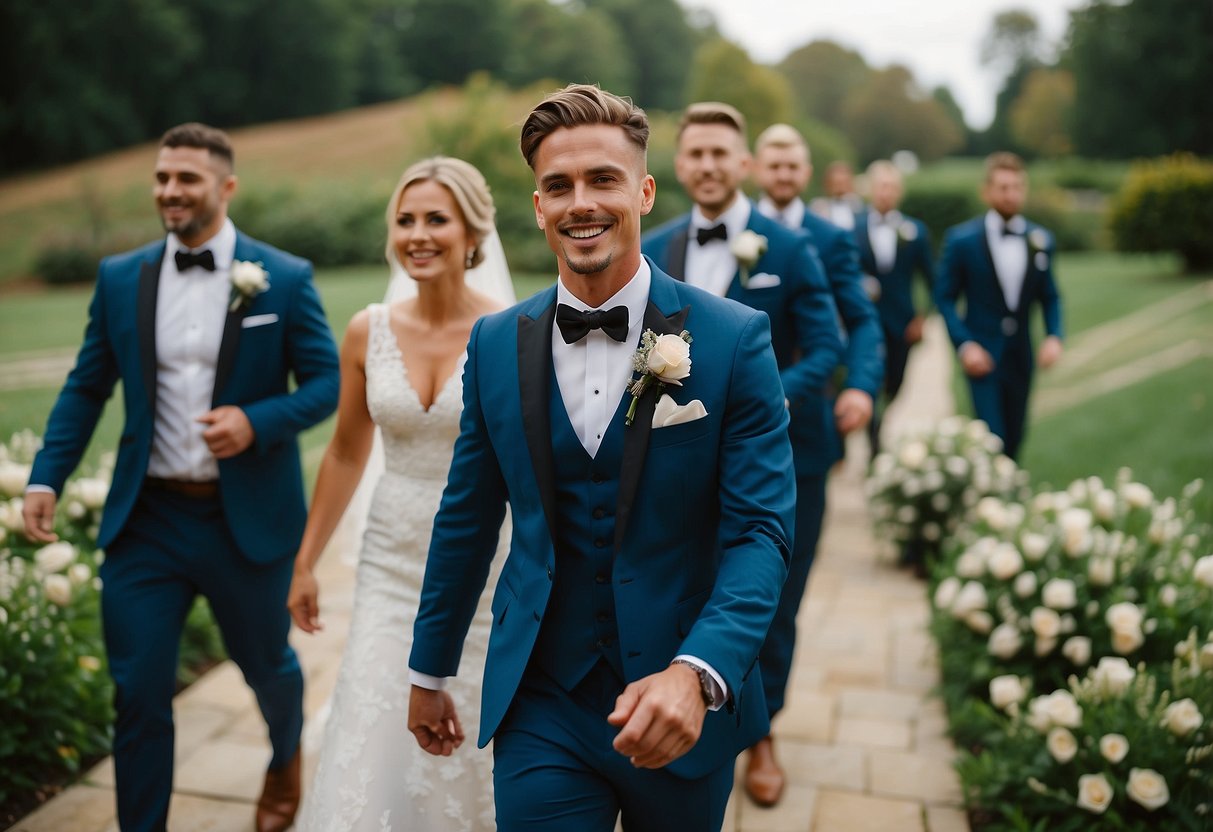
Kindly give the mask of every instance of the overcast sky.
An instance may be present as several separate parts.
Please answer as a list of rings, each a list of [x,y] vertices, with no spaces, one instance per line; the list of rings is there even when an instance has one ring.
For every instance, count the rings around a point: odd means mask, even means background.
[[[678,0],[684,7],[710,9],[726,37],[743,45],[757,62],[776,63],[797,47],[816,39],[830,39],[859,52],[870,65],[881,68],[894,62],[908,66],[926,89],[946,83],[962,108],[971,127],[984,128],[993,116],[993,101],[1002,80],[979,64],[980,45],[997,13],[1010,9],[1027,9],[1035,15],[1047,40],[1054,43],[1064,37],[1068,24],[1068,10],[1084,5],[1084,0],[922,0],[912,3],[901,0]]]

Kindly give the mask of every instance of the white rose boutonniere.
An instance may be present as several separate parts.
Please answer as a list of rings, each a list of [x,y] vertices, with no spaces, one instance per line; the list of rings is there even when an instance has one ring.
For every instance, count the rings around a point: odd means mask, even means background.
[[[919,236],[917,227],[913,222],[906,220],[899,225],[897,231],[899,240],[904,243],[909,243],[915,241]]]
[[[243,261],[238,260],[233,262],[230,273],[230,280],[232,287],[231,300],[228,311],[234,312],[241,307],[249,305],[256,296],[269,288],[269,277],[267,273],[259,262]]]
[[[1049,234],[1042,229],[1035,228],[1027,235],[1027,239],[1029,246],[1033,253],[1045,251],[1048,247],[1049,243]]]
[[[693,339],[688,331],[683,330],[679,335],[665,334],[658,336],[649,328],[642,334],[640,344],[633,358],[634,369],[640,376],[628,382],[627,390],[633,397],[626,416],[626,425],[632,425],[639,398],[655,383],[661,390],[667,385],[681,386],[681,381],[689,376],[692,362],[689,353],[689,347]]]
[[[741,283],[743,287],[747,284],[750,270],[767,250],[768,246],[768,241],[766,237],[748,229],[741,232],[732,242],[730,248],[739,265]]]

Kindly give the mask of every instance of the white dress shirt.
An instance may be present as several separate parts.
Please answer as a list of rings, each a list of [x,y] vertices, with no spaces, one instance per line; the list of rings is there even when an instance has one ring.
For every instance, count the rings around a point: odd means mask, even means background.
[[[802,199],[797,196],[781,210],[768,196],[764,196],[757,202],[757,209],[761,214],[778,222],[786,228],[797,230],[802,228],[804,216],[806,211],[806,206]]]
[[[989,210],[985,217],[985,229],[996,273],[1008,309],[1014,312],[1018,307],[1028,264],[1028,250],[1025,236],[1026,228],[1026,220],[1020,215],[1016,215],[1004,223],[1015,235],[1003,235],[1004,222],[1001,216],[994,210]]]
[[[752,207],[750,201],[739,191],[730,207],[714,220],[708,220],[697,205],[692,209],[689,227],[684,273],[686,283],[709,292],[719,297],[725,296],[737,271],[737,261],[731,250],[731,243],[746,228]],[[708,229],[722,223],[725,227],[727,236],[725,240],[714,239],[703,245],[698,244],[697,233],[698,229]]]
[[[195,249],[187,249],[175,234],[169,234],[161,266],[155,318],[156,363],[156,411],[152,444],[147,473],[152,476],[181,480],[204,481],[218,479],[218,464],[201,435],[208,428],[196,420],[210,410],[214,391],[216,367],[230,299],[230,273],[236,241],[236,230],[228,219],[214,237]],[[195,266],[178,272],[174,254],[180,250],[200,251],[210,249],[217,265],[213,273]]]
[[[843,198],[828,198],[829,214],[828,219],[834,224],[846,230],[853,230],[855,226],[855,208],[851,199]]]
[[[898,210],[892,210],[883,215],[872,209],[868,215],[868,235],[878,272],[884,274],[892,271],[896,261],[898,231],[904,219]]]

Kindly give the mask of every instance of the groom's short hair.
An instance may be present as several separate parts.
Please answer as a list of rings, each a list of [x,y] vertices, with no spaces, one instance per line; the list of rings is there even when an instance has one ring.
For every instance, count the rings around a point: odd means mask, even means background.
[[[693,103],[682,114],[678,128],[678,138],[680,138],[687,127],[693,124],[722,124],[731,128],[738,132],[744,143],[746,140],[747,130],[745,118],[739,110],[727,103],[710,101]]]
[[[234,152],[228,135],[220,129],[198,122],[189,122],[171,128],[164,133],[160,141],[160,147],[165,148],[186,147],[204,149],[213,157],[217,157],[225,162],[228,168],[234,168]]]
[[[643,157],[646,152],[650,129],[645,111],[634,104],[630,98],[618,96],[603,90],[596,85],[570,84],[563,89],[549,95],[535,107],[526,119],[521,130],[520,149],[528,165],[533,169],[535,156],[542,141],[557,129],[597,125],[612,125],[620,127],[631,141],[638,147]]]
[[[809,148],[802,134],[794,127],[785,123],[777,123],[769,126],[760,133],[755,142],[755,153],[759,154],[766,148],[785,149],[804,148],[807,160],[811,158]]]

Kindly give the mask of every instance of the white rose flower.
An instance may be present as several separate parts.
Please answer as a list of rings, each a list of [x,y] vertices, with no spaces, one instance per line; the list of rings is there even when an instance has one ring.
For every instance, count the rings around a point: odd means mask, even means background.
[[[1054,610],[1044,607],[1036,607],[1031,612],[1029,618],[1032,630],[1038,638],[1047,639],[1056,639],[1061,632],[1061,624],[1060,615]]]
[[[1115,581],[1116,571],[1116,562],[1110,558],[1104,557],[1092,557],[1088,563],[1088,578],[1091,584],[1097,586],[1109,586]]]
[[[1093,500],[1093,507],[1095,516],[1102,521],[1110,521],[1114,518],[1116,510],[1116,497],[1115,493],[1107,489],[1103,489],[1095,494]]]
[[[1017,548],[1012,543],[1002,543],[997,546],[988,560],[988,567],[991,573],[995,578],[1005,581],[1010,579],[1022,572],[1024,565],[1024,561]]]
[[[922,535],[925,540],[934,542],[940,539],[942,533],[939,524],[932,522],[926,522],[922,528]]]
[[[971,549],[965,551],[957,560],[955,564],[956,573],[961,577],[968,578],[979,578],[985,573],[985,562],[983,557],[975,551]]]
[[[950,505],[950,498],[945,492],[938,492],[933,494],[930,501],[930,505],[933,510],[939,513],[945,513]]]
[[[1126,787],[1126,793],[1130,799],[1147,809],[1153,811],[1165,805],[1169,800],[1169,790],[1165,779],[1157,772],[1151,769],[1131,768]]]
[[[1134,680],[1136,673],[1124,658],[1106,656],[1101,658],[1092,676],[1098,686],[1108,694],[1118,696],[1125,692]]]
[[[99,509],[104,506],[109,490],[109,484],[105,480],[97,478],[80,478],[75,483],[76,494],[85,507],[91,509]]]
[[[1058,641],[1058,637],[1037,637],[1034,644],[1034,652],[1037,657],[1043,657],[1049,655],[1057,647]]]
[[[989,688],[990,701],[994,707],[1005,710],[1011,705],[1022,702],[1027,693],[1027,689],[1020,678],[1014,675],[1002,675],[994,678],[990,681]]]
[[[7,531],[16,532],[24,530],[23,507],[23,498],[15,497],[4,503],[0,503],[0,523]]]
[[[1032,699],[1029,704],[1029,712],[1026,722],[1039,733],[1047,733],[1049,729],[1056,726],[1076,728],[1082,724],[1082,709],[1077,703],[1072,694],[1065,690],[1057,690],[1052,693]]]
[[[1111,785],[1103,774],[1087,774],[1079,777],[1078,792],[1076,805],[1085,810],[1097,814],[1101,814],[1108,808],[1115,794]]]
[[[92,572],[87,564],[76,562],[68,570],[68,576],[71,583],[75,586],[80,586],[88,582],[92,576]]]
[[[1193,571],[1193,575],[1198,582],[1208,587],[1213,588],[1213,555],[1207,555],[1196,561]]]
[[[1032,562],[1036,562],[1042,559],[1047,552],[1049,547],[1049,539],[1044,535],[1036,533],[1026,532],[1021,536],[1020,543],[1020,547],[1025,558]]]
[[[71,603],[72,593],[72,587],[68,577],[61,574],[49,574],[44,578],[43,587],[47,599],[60,606],[66,606]]]
[[[972,612],[986,609],[988,601],[986,591],[983,585],[976,581],[968,581],[962,586],[951,607],[951,614],[958,619],[963,619]]]
[[[1144,644],[1145,639],[1144,634],[1140,629],[1135,631],[1114,631],[1111,636],[1111,642],[1113,650],[1120,655],[1127,655],[1135,651]]]
[[[1065,728],[1055,727],[1049,731],[1046,741],[1046,745],[1049,752],[1058,763],[1066,764],[1077,754],[1078,746],[1076,739],[1070,731]]]
[[[39,571],[44,574],[60,572],[75,560],[76,555],[74,547],[65,541],[57,541],[41,548],[35,554],[35,563]]]
[[[964,457],[956,456],[949,456],[944,463],[944,469],[947,473],[955,478],[960,479],[964,478],[967,474],[969,469],[969,464]]]
[[[87,516],[88,510],[83,503],[78,500],[69,500],[66,505],[65,510],[69,518],[73,520],[79,520]]]
[[[928,450],[926,445],[920,441],[907,442],[898,452],[898,460],[903,467],[913,470],[919,469],[928,456]]]
[[[230,279],[232,284],[239,293],[246,296],[250,296],[265,291],[269,285],[268,275],[258,263],[247,261],[234,261],[231,266]]]
[[[1076,586],[1072,580],[1061,578],[1053,578],[1042,587],[1042,601],[1046,606],[1056,610],[1066,610],[1074,608],[1077,604]]]
[[[896,518],[898,522],[907,525],[913,523],[917,518],[917,510],[912,505],[903,505],[898,508],[896,514]]]
[[[886,452],[881,452],[876,458],[873,463],[873,472],[878,477],[882,477],[890,473],[895,466],[895,462],[892,456]]]
[[[767,238],[749,229],[743,231],[731,242],[730,247],[731,252],[738,261],[747,266],[753,266],[767,249],[768,243]]]
[[[1169,704],[1164,712],[1162,724],[1178,737],[1185,737],[1200,727],[1203,722],[1203,717],[1195,702],[1190,697]]]
[[[680,380],[689,376],[692,362],[689,355],[690,346],[680,335],[664,334],[657,338],[648,355],[648,370],[663,382],[681,386]]]
[[[1092,651],[1092,643],[1089,637],[1081,636],[1072,636],[1066,640],[1062,647],[1062,655],[1075,665],[1084,666],[1089,663]]]
[[[949,576],[939,583],[934,594],[933,600],[936,608],[940,610],[946,610],[950,608],[960,589],[961,585],[959,579],[953,576]]]
[[[1020,598],[1026,599],[1035,593],[1037,586],[1037,579],[1035,573],[1031,572],[1023,572],[1016,577],[1013,587],[1014,593]]]
[[[1114,764],[1120,763],[1126,756],[1130,748],[1127,738],[1120,734],[1106,734],[1101,738],[1099,745],[1101,754],[1105,759]]]
[[[31,466],[8,460],[0,461],[0,494],[9,497],[16,497],[23,494],[29,478]]]
[[[1072,556],[1083,554],[1090,548],[1091,540],[1090,532],[1093,520],[1090,510],[1076,508],[1066,508],[1061,514],[1058,521],[1063,533],[1063,549]],[[1078,485],[1080,481],[1073,485]]]
[[[1200,648],[1198,661],[1203,670],[1213,670],[1213,643],[1206,643]]]
[[[1105,614],[1106,623],[1115,632],[1131,632],[1140,631],[1144,616],[1142,610],[1137,606],[1128,602],[1120,602],[1109,607]]]
[[[1018,628],[1013,625],[1004,623],[999,625],[991,632],[988,642],[988,652],[997,658],[1008,660],[1018,653],[1022,647],[1022,638]]]
[[[1151,490],[1143,484],[1134,482],[1130,482],[1124,484],[1121,488],[1121,493],[1128,505],[1133,508],[1144,508],[1150,506],[1153,502],[1153,494]]]
[[[983,635],[989,634],[994,624],[993,617],[987,612],[983,610],[977,610],[966,615],[964,619],[965,624],[972,630],[977,633]]]

